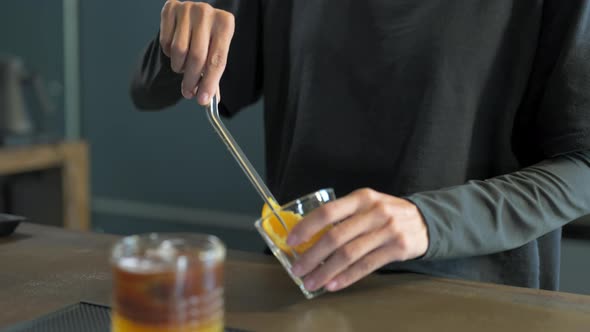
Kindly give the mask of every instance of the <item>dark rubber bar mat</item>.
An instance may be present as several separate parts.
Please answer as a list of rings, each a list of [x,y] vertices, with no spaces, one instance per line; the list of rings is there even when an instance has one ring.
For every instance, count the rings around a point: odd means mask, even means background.
[[[30,320],[2,330],[2,332],[110,332],[110,307],[82,302],[64,308],[36,319]],[[247,332],[247,331],[225,327],[225,332]]]

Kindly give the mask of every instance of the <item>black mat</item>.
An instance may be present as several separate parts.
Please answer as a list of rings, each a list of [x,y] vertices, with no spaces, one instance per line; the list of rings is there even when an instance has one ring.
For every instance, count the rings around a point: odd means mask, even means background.
[[[97,332],[110,332],[110,308],[99,305],[81,302],[33,320],[21,323],[3,330],[1,332]],[[247,331],[225,327],[225,332],[245,332]]]

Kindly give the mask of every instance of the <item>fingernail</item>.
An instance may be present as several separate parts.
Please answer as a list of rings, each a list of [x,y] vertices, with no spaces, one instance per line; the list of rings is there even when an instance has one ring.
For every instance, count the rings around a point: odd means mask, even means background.
[[[193,95],[190,91],[184,90],[182,92],[184,98],[188,99],[192,99],[194,97],[194,93]]]
[[[298,245],[298,241],[299,241],[298,237],[295,235],[289,235],[287,239],[287,244],[290,246],[294,246]]]
[[[300,277],[301,276],[302,268],[300,265],[296,264],[292,267],[291,271],[296,277]]]
[[[331,290],[329,291],[333,291],[336,290],[338,286],[338,282],[334,280],[334,281],[329,282],[326,286],[326,289]]]
[[[315,280],[313,279],[307,279],[306,281],[305,279],[304,285],[307,290],[314,290],[315,284]]]
[[[207,104],[209,101],[209,94],[204,92],[199,94],[198,100],[200,104]]]

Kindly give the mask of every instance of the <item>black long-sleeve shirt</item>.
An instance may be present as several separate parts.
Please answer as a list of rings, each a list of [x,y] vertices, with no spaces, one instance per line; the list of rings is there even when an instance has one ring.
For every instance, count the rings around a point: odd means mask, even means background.
[[[209,2],[236,15],[236,28],[227,68],[221,83],[223,112],[229,116],[264,95],[268,184],[281,203],[323,187],[334,187],[339,197],[364,186],[414,201],[426,219],[430,242],[426,256],[410,262],[389,264],[385,269],[404,269],[445,276],[551,289],[558,287],[560,226],[590,212],[590,0],[522,0],[400,0],[396,1],[314,0],[218,0]],[[171,72],[169,60],[161,51],[156,38],[149,45],[132,85],[132,97],[139,109],[160,109],[179,101],[181,76]]]

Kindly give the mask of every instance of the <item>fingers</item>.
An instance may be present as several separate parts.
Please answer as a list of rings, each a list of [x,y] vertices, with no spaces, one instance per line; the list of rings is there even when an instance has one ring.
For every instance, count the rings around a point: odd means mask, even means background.
[[[300,258],[311,264],[306,269],[312,271],[305,277],[304,284],[313,286],[313,290],[324,286],[329,290],[334,291],[346,287],[364,277],[383,265],[396,261],[403,261],[421,256],[425,253],[428,246],[428,239],[426,226],[417,208],[411,203],[396,198],[389,200],[380,200],[371,207],[370,213],[365,213],[366,218],[357,220],[359,224],[367,224],[366,229],[373,229],[334,250],[328,257],[323,265],[317,262],[317,256],[312,259],[306,256],[307,252]],[[368,218],[380,219],[383,223],[370,223]],[[373,228],[377,224],[379,228]],[[348,219],[352,220],[357,217]]]
[[[307,289],[312,291],[324,287],[332,291],[341,289],[357,281],[385,264],[395,261],[403,261],[421,256],[425,253],[428,247],[428,237],[426,224],[417,206],[407,200],[364,189],[355,192],[345,197],[327,204],[315,210],[303,219],[293,230],[290,237],[301,241],[305,241],[323,228],[336,222],[341,221],[328,231],[310,248],[299,257],[292,268],[292,273],[299,277],[305,276],[304,284]]]
[[[392,244],[384,245],[369,253],[349,267],[332,280],[325,286],[328,291],[336,291],[347,287],[373,272],[382,266],[392,261],[396,261],[401,259],[395,257],[392,253],[396,252],[396,247],[394,243]]]
[[[172,42],[174,35],[176,23],[176,17],[174,7],[177,3],[176,1],[167,1],[163,7],[161,12],[160,31],[160,35],[159,40],[163,53],[169,57],[170,57],[170,50]]]
[[[385,208],[378,207],[369,209],[354,216],[338,224],[322,236],[318,242],[304,253],[293,267],[292,272],[298,276],[304,276],[320,265],[320,263],[333,254],[335,257],[330,258],[331,265],[318,268],[333,273],[327,276],[322,272],[323,277],[334,277],[337,271],[331,271],[332,263],[347,264],[337,268],[342,269],[353,263],[352,259],[357,260],[361,252],[374,249],[373,242],[378,234],[373,231],[380,229],[387,221],[389,217]],[[377,246],[382,243],[381,238],[384,236],[377,236],[378,241]],[[358,244],[366,246],[363,250],[359,250]],[[360,237],[366,233],[373,235]],[[358,241],[351,241],[358,238]],[[355,253],[350,252],[352,249]]]
[[[380,194],[370,189],[360,189],[340,199],[328,203],[314,210],[293,228],[288,237],[287,244],[291,246],[295,246],[305,242],[321,230],[330,225],[332,225],[345,219],[359,211],[364,210],[378,198]]]
[[[203,10],[199,7],[192,7],[191,19],[192,25],[190,41],[190,48],[184,66],[184,72],[182,84],[182,93],[185,98],[189,99],[195,96],[197,85],[202,79],[202,75],[206,61],[211,33],[211,23],[212,19],[207,10]]]
[[[185,8],[187,7],[181,7],[184,9],[176,11],[176,15],[175,17],[176,23],[174,35],[172,40],[170,52],[171,68],[177,73],[182,73],[184,66],[190,43],[191,29],[191,24],[190,11]]]
[[[231,41],[234,31],[234,20],[233,15],[219,10],[216,14],[215,23],[211,32],[211,41],[208,52],[206,65],[204,69],[204,77],[199,85],[199,89],[197,97],[198,102],[202,105],[209,103],[211,96],[215,93],[222,75],[225,69]]]
[[[377,248],[385,244],[389,239],[385,231],[378,229],[361,236],[353,240],[336,251],[326,260],[324,264],[318,265],[317,269],[305,277],[304,282],[306,289],[312,291],[322,287],[335,277],[343,272],[356,262],[360,260],[366,255]]]
[[[162,50],[170,59],[171,69],[178,73],[183,73],[181,88],[183,96],[188,99],[197,96],[199,104],[205,105],[209,103],[214,93],[218,94],[220,80],[226,65],[229,50],[235,24],[233,15],[228,12],[216,9],[207,3],[187,1],[183,2],[168,0],[162,8],[160,28],[160,42]]]

